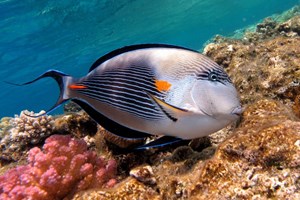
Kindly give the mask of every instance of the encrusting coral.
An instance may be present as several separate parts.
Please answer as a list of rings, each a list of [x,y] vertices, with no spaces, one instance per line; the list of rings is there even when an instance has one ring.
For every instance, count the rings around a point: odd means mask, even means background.
[[[116,172],[116,162],[113,160],[106,161],[102,158],[97,156],[96,152],[87,150],[87,145],[83,140],[75,139],[68,136],[53,135],[46,139],[43,149],[36,147],[30,150],[27,158],[28,164],[8,170],[4,175],[0,176],[0,200],[6,200],[10,199],[19,200],[23,199],[48,200],[61,199],[74,192],[93,187],[112,187],[116,182],[115,176]]]
[[[31,117],[29,116],[39,115],[44,113],[44,111],[35,114],[26,110],[21,112],[19,116],[17,115],[13,118],[6,118],[1,122],[6,122],[4,127],[2,127],[2,131],[0,131],[0,163],[3,161],[7,161],[18,160],[30,147],[39,143],[51,134],[53,129],[54,120],[51,116],[45,115],[38,117]]]

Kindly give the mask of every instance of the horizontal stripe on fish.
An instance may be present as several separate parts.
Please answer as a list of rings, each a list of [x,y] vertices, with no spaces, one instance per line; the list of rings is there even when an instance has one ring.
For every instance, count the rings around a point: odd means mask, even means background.
[[[89,78],[92,79],[112,79],[120,77],[121,78],[131,79],[135,79],[136,81],[145,82],[146,84],[150,84],[153,83],[153,79],[154,75],[150,74],[141,74],[134,72],[115,72],[109,72],[102,75],[100,75],[94,76]]]
[[[209,66],[210,68],[219,69],[220,69],[220,66],[215,62],[210,59],[209,59],[205,57],[202,59],[201,59],[199,63],[202,63],[206,65],[204,66]]]
[[[145,91],[146,92],[147,92],[160,97],[162,98],[163,95],[156,90],[156,88],[152,87],[142,87],[139,85],[134,85],[127,82],[127,83],[116,81],[112,81],[104,80],[102,81],[94,81],[84,82],[84,84],[86,87],[99,89],[106,88],[108,93],[113,92],[116,90],[119,91],[126,91],[129,93],[139,95],[143,95]]]
[[[145,72],[140,74],[133,70],[127,69],[126,68],[118,71],[108,71],[104,73],[99,75],[95,75],[84,81],[83,83],[87,84],[91,83],[96,84],[103,84],[116,85],[121,86],[128,87],[134,90],[143,90],[147,92],[155,95],[161,98],[163,98],[162,92],[163,93],[165,92],[163,91],[159,91],[155,84],[154,75],[153,73],[146,68],[143,68],[143,70],[147,70],[146,74]]]
[[[155,75],[152,70],[144,67],[144,68],[139,67],[135,67],[133,68],[127,68],[115,70],[106,71],[102,74],[98,74],[97,76],[101,77],[112,76],[112,77],[116,75],[126,75],[127,79],[129,77],[143,77],[147,79],[150,79],[155,76]]]
[[[231,83],[231,80],[226,77],[225,78],[222,74],[218,74],[217,72],[203,72],[205,73],[201,73],[197,75],[197,79],[200,80],[206,80],[215,81],[223,84],[230,83]],[[217,79],[215,80],[210,80],[209,75],[210,77],[210,73],[214,73],[217,77]]]
[[[121,110],[132,114],[143,119],[155,121],[153,120],[159,120],[164,116],[158,115],[152,115],[148,113],[136,112],[132,108],[128,109],[129,108],[125,106],[125,107],[121,105],[118,103],[111,102],[111,100],[104,100],[100,101],[109,105],[115,106],[114,107]]]
[[[123,105],[130,106],[144,110],[148,112],[149,111],[153,111],[154,107],[155,108],[151,102],[147,98],[148,103],[146,102],[136,100],[131,98],[127,98],[127,97],[114,94],[112,94],[109,96],[101,95],[97,92],[85,90],[84,90],[79,93],[81,93],[91,97],[99,101],[101,101],[104,99],[110,100],[113,101],[118,102]],[[144,105],[141,105],[142,104]],[[141,106],[143,107],[140,107]]]
[[[148,67],[137,65],[131,65],[130,67],[124,68],[117,71],[132,71],[130,72],[134,71],[142,73],[148,73],[153,74],[153,69],[152,69]]]
[[[111,75],[109,76],[120,75],[126,75],[124,74],[137,77],[153,77],[154,75],[153,73],[145,72],[141,72],[133,70],[122,70],[118,71],[112,71],[106,72],[101,76],[107,76]]]
[[[180,61],[179,60],[179,65],[183,67],[184,70],[186,67],[187,66],[193,66],[192,69],[199,72],[199,71],[203,71],[215,69],[219,69],[221,67],[215,64],[216,63],[207,62],[206,59],[186,59],[188,60]]]
[[[102,87],[95,87],[91,85],[89,85],[87,89],[82,90],[80,91],[85,91],[89,92],[98,93],[102,96],[112,97],[110,96],[119,97],[124,97],[133,99],[142,103],[147,103],[145,102],[150,100],[149,99],[145,91],[129,90],[131,89],[126,88],[122,88],[115,85],[108,85],[106,86],[102,85]]]
[[[146,75],[153,76],[154,74],[152,70],[148,67],[144,67],[136,65],[131,65],[130,67],[120,68],[116,68],[118,69],[110,70],[103,73],[107,74],[105,73],[115,72],[120,73],[124,73],[128,72],[128,74],[131,74],[136,72],[137,73],[142,75]]]
[[[98,82],[105,81],[110,81],[111,83],[115,81],[131,84],[136,85],[137,87],[153,89],[155,90],[154,81],[155,80],[147,78],[142,77],[132,76],[129,77],[125,75],[116,75],[112,76],[96,76],[89,79],[88,81],[100,81]]]
[[[147,119],[155,120],[160,119],[164,116],[161,111],[156,109],[150,99],[147,100],[150,104],[143,102],[134,100],[131,98],[121,97],[120,95],[110,94],[110,96],[108,96],[100,95],[99,92],[88,91],[88,89],[87,89],[80,91],[79,92],[89,97],[97,100],[101,102],[106,103],[122,110],[125,111],[129,112],[137,116]]]

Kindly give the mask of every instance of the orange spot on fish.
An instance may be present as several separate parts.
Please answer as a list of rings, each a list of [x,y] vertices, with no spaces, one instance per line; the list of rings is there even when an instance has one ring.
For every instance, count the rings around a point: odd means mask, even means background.
[[[170,89],[171,85],[169,82],[162,80],[155,80],[155,84],[156,88],[160,91],[168,91]]]
[[[88,87],[86,86],[73,84],[68,86],[70,87],[68,88],[72,89],[76,89],[74,90],[79,89],[85,89]]]

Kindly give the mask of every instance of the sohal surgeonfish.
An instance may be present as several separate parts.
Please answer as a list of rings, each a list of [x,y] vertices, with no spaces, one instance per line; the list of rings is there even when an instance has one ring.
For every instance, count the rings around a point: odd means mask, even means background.
[[[53,77],[60,86],[60,95],[58,101],[47,113],[51,111],[63,103],[70,99],[78,104],[98,123],[111,132],[121,137],[132,139],[143,138],[153,135],[165,135],[154,141],[136,148],[141,149],[152,147],[157,147],[178,142],[182,140],[188,140],[208,135],[217,131],[239,118],[242,110],[237,92],[229,77],[221,67],[210,59],[195,51],[177,46],[157,44],[144,44],[124,47],[113,51],[99,58],[91,67],[88,74],[80,78],[75,78],[55,70],[49,70],[34,80],[23,84],[29,84],[45,77]]]

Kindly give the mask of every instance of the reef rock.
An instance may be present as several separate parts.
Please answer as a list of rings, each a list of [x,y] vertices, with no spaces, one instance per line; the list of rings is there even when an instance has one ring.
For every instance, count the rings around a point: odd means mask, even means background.
[[[235,132],[233,136],[220,145],[214,157],[206,162],[201,170],[198,181],[191,190],[191,199],[265,199],[269,198],[280,199],[299,199],[300,195],[300,189],[299,185],[300,177],[300,121],[295,121],[295,117],[289,112],[287,108],[279,102],[271,100],[261,100],[249,106],[244,113],[244,119],[239,129]]]
[[[94,146],[96,142],[94,137],[97,133],[98,127],[97,123],[93,120],[92,120],[88,114],[83,111],[81,111],[77,113],[72,112],[59,116],[57,116],[54,122],[54,126],[53,133],[56,134],[70,134],[76,137],[76,138],[80,138],[84,139],[87,143],[89,147]]]
[[[232,136],[219,145],[216,151],[211,146],[205,149],[201,152],[194,151],[190,147],[186,146],[179,147],[172,152],[168,152],[156,154],[156,158],[148,161],[150,165],[141,165],[131,170],[131,177],[125,179],[111,189],[95,189],[81,192],[76,194],[72,199],[110,199],[202,199],[265,199],[269,198],[278,199],[299,199],[300,195],[300,189],[299,185],[300,177],[300,123],[290,110],[279,101],[264,99],[251,104],[245,111],[239,128],[235,130]]]
[[[296,34],[300,35],[300,16],[298,16],[300,15],[296,16],[286,22],[283,23],[277,26],[277,29],[278,31],[287,33],[290,32],[294,32],[295,34],[293,35],[297,35]]]
[[[115,188],[107,190],[92,189],[90,190],[80,192],[74,195],[75,196],[71,199],[74,200],[90,200],[94,199],[101,200],[115,199],[126,200],[134,199],[149,200],[160,200],[161,198],[158,193],[157,191],[156,191],[152,188],[147,186],[142,183],[139,182],[135,179],[130,177],[126,179],[121,183],[117,184]]]

